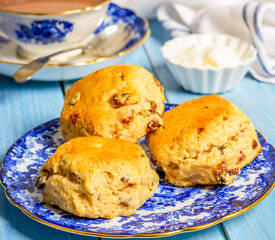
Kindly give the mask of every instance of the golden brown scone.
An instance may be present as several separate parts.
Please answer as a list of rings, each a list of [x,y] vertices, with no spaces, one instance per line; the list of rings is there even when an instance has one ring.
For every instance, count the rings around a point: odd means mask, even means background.
[[[147,138],[147,143],[149,147],[152,161],[162,168],[166,175],[167,180],[171,183],[177,186],[194,186],[198,184],[206,185],[225,184],[229,184],[234,180],[241,169],[252,161],[258,154],[261,149],[253,124],[238,107],[225,99],[217,95],[210,95],[185,102],[162,115],[164,126],[149,134]]]
[[[153,130],[162,125],[162,120],[160,116],[164,110],[164,102],[165,98],[163,88],[158,81],[154,78],[152,74],[140,66],[134,65],[115,65],[99,70],[88,75],[75,83],[66,93],[64,106],[61,114],[60,125],[61,123],[63,137],[67,140],[75,137],[95,135],[104,137],[124,139],[135,143],[149,131]]]
[[[92,218],[112,218],[118,216],[128,216],[134,214],[136,210],[149,198],[154,194],[159,182],[159,178],[155,171],[151,169],[149,160],[141,147],[133,143],[123,140],[92,136],[75,138],[61,145],[42,167],[36,181],[36,185],[42,192],[44,201],[52,205],[56,205],[66,211],[78,216]]]

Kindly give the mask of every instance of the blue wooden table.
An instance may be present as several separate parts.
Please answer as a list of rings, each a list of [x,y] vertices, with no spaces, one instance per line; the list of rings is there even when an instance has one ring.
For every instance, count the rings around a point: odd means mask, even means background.
[[[9,147],[13,142],[26,132],[38,125],[52,119],[59,117],[62,107],[64,99],[64,92],[75,82],[29,82],[23,85],[17,84],[10,78],[0,75],[0,115],[1,119],[0,130],[0,157],[2,158]],[[213,239],[217,240],[224,239],[255,239],[264,240],[275,239],[275,191],[273,190],[265,199],[256,206],[247,212],[239,216],[216,225],[210,228],[196,232],[184,233],[165,238],[168,240],[191,239],[198,240]],[[267,84],[255,80],[248,74],[233,91],[221,95],[237,105],[250,117],[256,128],[262,132],[266,137],[269,143],[275,144],[275,85]],[[165,32],[157,21],[151,21],[150,25],[152,33],[149,39],[140,47],[131,54],[122,64],[138,64],[144,67],[153,73],[160,81],[165,88],[166,98],[168,103],[181,103],[187,100],[202,96],[200,95],[187,92],[176,83],[173,77],[167,68],[163,59],[160,53],[160,48],[164,42],[170,38],[169,33]],[[4,189],[0,186],[0,240],[19,240],[23,239],[56,240],[64,239],[83,240],[92,239],[97,240],[97,238],[77,235],[53,229],[36,222],[23,214],[20,210],[12,205],[5,196]]]

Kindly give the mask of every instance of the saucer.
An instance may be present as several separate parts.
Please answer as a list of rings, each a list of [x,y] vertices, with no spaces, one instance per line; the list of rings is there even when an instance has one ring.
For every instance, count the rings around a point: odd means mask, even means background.
[[[37,73],[33,76],[32,80],[43,81],[60,81],[76,79],[80,78],[98,69],[106,67],[114,64],[118,64],[122,62],[126,56],[143,43],[150,35],[150,30],[148,22],[146,19],[139,16],[133,11],[125,8],[122,8],[115,4],[110,3],[103,23],[100,26],[93,34],[97,34],[109,25],[116,24],[127,25],[131,27],[132,31],[131,37],[129,41],[121,50],[109,57],[101,57],[99,58],[92,54],[92,52],[88,51],[74,59],[70,60],[70,58],[66,61],[61,63],[52,61]],[[13,42],[6,39],[0,36],[0,74],[12,77],[14,72],[23,65],[28,63],[28,61],[18,55],[17,45]]]

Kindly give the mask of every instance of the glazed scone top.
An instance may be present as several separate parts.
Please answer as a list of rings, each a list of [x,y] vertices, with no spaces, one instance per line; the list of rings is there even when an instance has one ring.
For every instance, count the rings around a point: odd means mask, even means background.
[[[149,161],[143,150],[140,146],[130,142],[122,140],[105,138],[94,136],[89,137],[83,137],[75,138],[65,143],[60,147],[56,151],[43,166],[40,172],[45,172],[41,176],[46,176],[48,178],[55,175],[60,175],[66,177],[74,182],[82,183],[82,185],[89,194],[93,194],[96,188],[104,185],[103,180],[108,178],[104,178],[104,174],[121,175],[130,182],[138,183],[142,180],[140,176],[144,175],[144,180],[146,180],[146,174],[153,172],[150,166]],[[40,179],[39,181],[42,183],[46,181]]]
[[[154,98],[156,94],[162,93],[164,99],[163,88],[156,79],[155,81],[155,85],[152,86],[145,83],[151,83],[154,78],[152,74],[140,66],[136,65],[114,65],[116,66],[111,66],[104,69],[101,69],[88,75],[75,83],[68,91],[66,95],[65,106],[71,107],[70,101],[78,91],[81,95],[80,101],[83,103],[82,108],[85,108],[85,103],[90,104],[110,103],[109,108],[112,109],[114,105],[109,97],[120,93],[129,93],[129,100],[126,105],[134,104],[141,101],[141,98],[144,97],[149,99]],[[158,108],[160,112],[163,111],[163,105],[158,104]],[[88,89],[90,91],[85,91]]]
[[[198,184],[204,185],[229,184],[234,180],[241,169],[252,161],[258,154],[261,149],[254,126],[251,122],[239,108],[227,100],[216,95],[210,95],[203,97],[188,101],[163,114],[163,126],[159,128],[154,132],[149,133],[147,137],[147,143],[150,150],[151,159],[156,165],[160,166],[165,173],[166,179],[171,183],[177,186],[194,186]]]
[[[135,142],[140,138],[146,134],[146,127],[140,125],[148,124],[155,119],[157,123],[161,124],[161,118],[159,117],[164,111],[164,103],[165,98],[163,88],[158,81],[154,78],[152,74],[140,66],[134,65],[115,65],[97,71],[90,74],[78,81],[70,88],[66,94],[65,101],[61,116],[61,123],[63,134],[66,140],[78,136],[98,135],[106,137],[119,138]],[[78,126],[76,131],[67,133],[68,129],[72,129],[68,126],[68,122]]]
[[[250,123],[250,121],[240,109],[225,99],[217,95],[210,95],[188,101],[164,113],[162,117],[163,119],[164,125],[152,134],[149,133],[147,140],[152,148],[161,148],[163,145],[168,146],[172,149],[177,146],[175,143],[180,143],[179,146],[184,146],[183,157],[196,157],[198,154],[208,150],[212,146],[217,146],[222,142],[227,142],[229,136],[235,136],[239,133],[242,124]],[[150,138],[155,138],[152,142]]]
[[[81,217],[98,218],[112,218],[118,216],[128,216],[134,214],[137,209],[150,197],[154,194],[159,182],[159,178],[155,171],[151,169],[149,160],[144,151],[139,145],[124,140],[107,138],[95,136],[74,138],[58,147],[55,152],[42,167],[36,181],[36,185],[41,191],[45,202],[52,205],[57,205],[62,209],[73,214]]]

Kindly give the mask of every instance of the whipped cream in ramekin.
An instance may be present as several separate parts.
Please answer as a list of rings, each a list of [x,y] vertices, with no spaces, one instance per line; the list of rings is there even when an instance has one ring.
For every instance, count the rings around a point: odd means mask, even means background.
[[[175,79],[182,87],[191,92],[207,94],[214,93],[219,93],[228,91],[235,87],[241,80],[249,69],[252,63],[255,61],[257,52],[253,45],[238,38],[227,35],[213,34],[191,34],[191,35],[175,38],[166,42],[161,49],[162,55]]]
[[[188,67],[206,68],[211,67],[217,68],[222,67],[233,67],[238,65],[242,62],[237,52],[230,48],[225,46],[205,45],[193,45],[186,49],[181,49],[174,57],[176,61]]]

